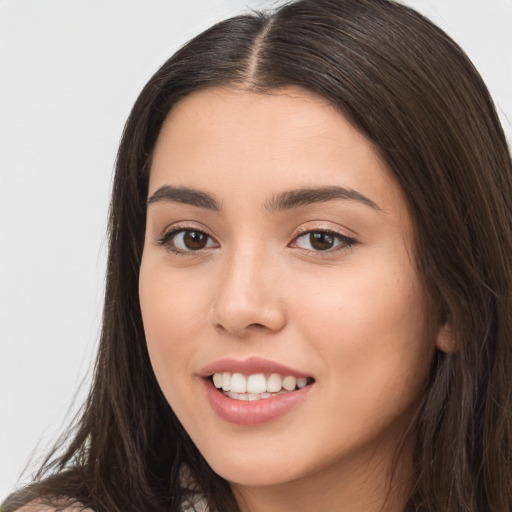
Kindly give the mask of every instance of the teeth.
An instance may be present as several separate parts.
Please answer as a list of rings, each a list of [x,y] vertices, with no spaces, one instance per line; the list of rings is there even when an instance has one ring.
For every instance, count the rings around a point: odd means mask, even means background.
[[[267,393],[269,392],[259,394],[247,393],[237,393],[229,391],[224,393],[227,397],[237,400],[246,401],[254,401],[262,399],[266,399],[277,395],[289,393],[290,392],[282,390],[277,393]]]
[[[307,378],[298,378],[297,381],[297,387],[300,389],[304,388],[307,384]]]
[[[283,388],[289,391],[291,391],[295,389],[297,383],[297,379],[292,376],[288,376],[283,379]]]
[[[297,378],[293,376],[283,376],[274,373],[267,376],[261,373],[258,374],[244,375],[240,373],[222,372],[224,373],[215,373],[212,377],[213,383],[217,389],[222,389],[228,397],[243,400],[258,400],[262,398],[268,398],[280,392],[288,392],[304,388],[308,383],[308,379],[304,377]]]
[[[282,386],[282,379],[280,375],[278,374],[271,374],[267,380],[266,390],[269,392],[277,392],[281,390]]]
[[[230,391],[236,393],[246,393],[247,389],[247,381],[245,377],[241,374],[239,373],[234,373],[231,378],[231,382]]]
[[[255,374],[249,376],[247,382],[247,393],[259,394],[267,392],[267,384],[265,376],[262,374]]]
[[[213,382],[216,388],[220,389],[222,386],[223,378],[223,374],[219,373],[217,373],[213,375]]]
[[[223,391],[230,391],[231,387],[231,373],[229,372],[224,372],[222,375],[222,383],[221,388],[222,386]]]

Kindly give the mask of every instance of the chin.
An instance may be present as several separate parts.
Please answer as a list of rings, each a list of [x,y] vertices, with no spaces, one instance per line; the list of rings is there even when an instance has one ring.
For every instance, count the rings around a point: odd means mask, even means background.
[[[277,465],[271,465],[261,460],[257,462],[241,461],[237,462],[231,461],[226,461],[216,462],[210,466],[220,476],[234,486],[247,487],[261,487],[276,486],[300,479],[301,475],[297,472],[292,472],[289,464]]]

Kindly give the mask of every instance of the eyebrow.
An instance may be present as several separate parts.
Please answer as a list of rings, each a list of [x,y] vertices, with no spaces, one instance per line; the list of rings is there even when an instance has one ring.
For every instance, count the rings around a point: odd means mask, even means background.
[[[186,187],[175,187],[168,184],[157,189],[155,193],[148,199],[147,203],[151,204],[159,202],[170,202],[186,204],[215,211],[221,211],[218,203],[214,197],[204,192],[194,189]]]
[[[328,186],[326,187],[319,187],[303,188],[287,191],[276,195],[265,203],[265,207],[269,212],[273,212],[291,209],[312,204],[337,200],[349,200],[358,202],[370,207],[375,210],[381,210],[375,202],[358,192],[352,189],[338,186]],[[165,185],[156,190],[156,192],[148,199],[147,203],[151,204],[159,202],[170,202],[186,204],[219,212],[220,208],[219,204],[213,196],[207,193],[189,187]]]
[[[291,209],[316,203],[326,202],[334,200],[349,200],[358,202],[370,207],[375,210],[382,210],[375,202],[358,192],[352,189],[338,186],[329,186],[325,187],[302,188],[281,193],[275,196],[264,205],[270,212]]]

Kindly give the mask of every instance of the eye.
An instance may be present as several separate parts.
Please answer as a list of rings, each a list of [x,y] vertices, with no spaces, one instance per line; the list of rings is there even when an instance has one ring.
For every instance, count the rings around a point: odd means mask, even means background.
[[[176,253],[189,253],[211,248],[218,247],[217,242],[205,232],[197,229],[190,229],[176,228],[164,234],[164,235],[159,241],[159,245],[165,246],[167,250]]]
[[[316,231],[309,231],[301,234],[292,242],[291,246],[315,252],[323,252],[347,248],[356,243],[355,240],[339,233],[325,230],[320,230]]]

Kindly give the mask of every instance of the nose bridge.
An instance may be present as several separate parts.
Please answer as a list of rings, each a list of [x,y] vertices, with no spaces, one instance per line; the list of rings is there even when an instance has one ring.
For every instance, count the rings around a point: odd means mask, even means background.
[[[223,265],[213,306],[213,321],[215,326],[238,336],[243,336],[255,328],[262,329],[273,332],[281,329],[285,322],[285,318],[283,306],[279,291],[277,263],[276,258],[261,244],[240,245],[234,246],[222,263]]]

